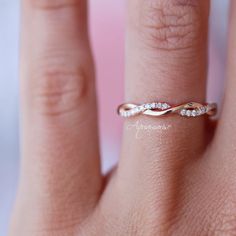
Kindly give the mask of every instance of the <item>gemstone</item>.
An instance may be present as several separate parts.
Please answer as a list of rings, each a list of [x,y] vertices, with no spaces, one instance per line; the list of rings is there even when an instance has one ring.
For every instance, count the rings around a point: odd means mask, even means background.
[[[201,115],[201,111],[202,110],[198,109],[196,111],[197,116]]]
[[[162,104],[161,103],[157,103],[157,108],[160,109],[162,108]]]
[[[165,110],[169,108],[170,107],[167,103],[163,103],[162,105],[162,109]]]
[[[145,104],[145,108],[147,109],[151,109],[152,107],[152,105],[150,104]]]
[[[195,117],[197,116],[197,111],[195,110],[192,111],[192,116]]]
[[[156,103],[152,103],[151,106],[152,109],[155,109],[156,107]]]
[[[186,116],[190,117],[192,114],[191,110],[187,110],[186,112]]]
[[[145,109],[146,108],[142,105],[141,105],[138,107],[139,111],[144,111]]]
[[[201,109],[201,113],[203,114],[206,113],[206,107],[202,106],[204,107],[199,108]]]
[[[135,110],[133,108],[131,111],[130,109],[130,114],[133,115],[135,114]]]
[[[181,110],[180,114],[182,115],[180,116],[185,116],[186,114],[186,109],[182,109],[184,110]]]

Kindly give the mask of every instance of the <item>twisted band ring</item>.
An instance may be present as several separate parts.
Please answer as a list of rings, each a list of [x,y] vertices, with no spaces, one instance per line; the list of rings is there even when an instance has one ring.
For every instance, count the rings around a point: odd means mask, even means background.
[[[215,103],[207,103],[203,104],[195,102],[190,102],[188,103],[175,106],[172,106],[167,103],[158,102],[154,102],[152,103],[147,103],[140,105],[139,105],[128,103],[123,104],[118,107],[118,113],[121,117],[125,117],[126,118],[143,114],[144,115],[151,116],[155,116],[157,117],[162,116],[173,113],[177,114],[184,117],[196,117],[204,115],[214,116],[217,112],[217,104]]]

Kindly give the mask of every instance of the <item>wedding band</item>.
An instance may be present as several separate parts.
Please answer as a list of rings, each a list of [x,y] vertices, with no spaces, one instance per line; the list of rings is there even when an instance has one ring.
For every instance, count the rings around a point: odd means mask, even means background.
[[[183,117],[189,117],[187,118],[198,117],[204,115],[214,116],[217,112],[217,104],[215,103],[207,103],[203,104],[195,102],[190,102],[188,103],[175,106],[171,106],[170,104],[161,102],[154,102],[152,103],[147,103],[140,105],[139,105],[128,103],[123,104],[118,107],[118,114],[122,117],[126,118],[135,116],[140,115],[153,116],[155,117],[164,116],[168,114],[177,114]]]

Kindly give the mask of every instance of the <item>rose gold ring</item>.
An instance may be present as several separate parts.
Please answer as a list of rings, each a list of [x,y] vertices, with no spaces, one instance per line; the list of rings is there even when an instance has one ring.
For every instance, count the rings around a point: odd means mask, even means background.
[[[147,103],[140,105],[139,105],[128,103],[123,104],[118,107],[118,113],[121,117],[125,117],[126,118],[135,116],[139,115],[156,116],[156,117],[163,116],[169,114],[177,114],[184,117],[198,117],[204,115],[214,116],[217,112],[217,104],[215,103],[207,103],[203,104],[195,102],[190,102],[188,103],[175,106],[171,106],[170,104],[161,102],[155,102],[151,103]]]

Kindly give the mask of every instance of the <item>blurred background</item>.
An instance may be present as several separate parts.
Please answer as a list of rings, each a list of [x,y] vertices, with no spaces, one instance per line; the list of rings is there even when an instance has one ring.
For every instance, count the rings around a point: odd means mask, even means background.
[[[101,150],[103,161],[103,171],[108,169],[118,160],[122,122],[116,115],[116,108],[118,104],[122,102],[123,94],[124,70],[124,56],[125,0],[90,0],[90,23],[92,42],[97,69],[97,80],[100,115],[100,126]],[[18,89],[18,62],[20,5],[19,0],[0,0],[0,235],[3,236],[7,235],[7,230],[10,214],[16,191],[19,169],[19,126],[18,119],[20,111],[18,106],[19,102]],[[226,58],[226,49],[227,27],[229,0],[212,0],[211,16],[210,23],[210,49],[209,56],[210,60],[208,90],[208,100],[220,102],[223,94]]]

